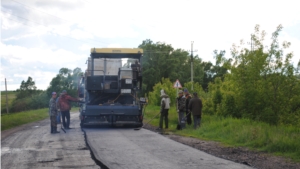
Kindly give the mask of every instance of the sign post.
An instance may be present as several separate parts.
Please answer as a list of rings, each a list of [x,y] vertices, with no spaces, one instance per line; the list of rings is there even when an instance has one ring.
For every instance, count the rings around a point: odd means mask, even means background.
[[[182,88],[182,87],[178,79],[177,79],[175,83],[173,85],[174,88],[176,88],[176,95],[178,98],[178,88]]]

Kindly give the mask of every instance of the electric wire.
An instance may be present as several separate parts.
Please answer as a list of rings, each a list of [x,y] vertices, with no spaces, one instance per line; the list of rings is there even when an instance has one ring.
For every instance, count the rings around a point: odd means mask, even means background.
[[[67,36],[61,35],[51,31],[47,30],[45,31],[53,34],[56,35],[63,37],[64,37],[75,40],[82,42],[88,43],[89,45],[90,42],[85,41],[77,39]],[[25,23],[21,22],[20,21],[9,18],[5,18],[11,20],[18,23],[31,27],[35,28],[37,28],[33,26]]]
[[[10,0],[13,2],[17,3],[26,7],[30,9],[32,9],[46,14],[59,19],[67,23],[72,23],[72,22],[65,19],[61,18],[57,16],[46,12],[41,10],[25,4],[14,0]],[[90,39],[93,41],[97,41],[95,42],[101,43],[107,45],[108,45],[108,43],[102,42],[96,40]],[[87,31],[82,31],[90,34],[94,34]],[[2,9],[6,9],[4,8],[2,7]],[[19,15],[18,17],[20,17]]]

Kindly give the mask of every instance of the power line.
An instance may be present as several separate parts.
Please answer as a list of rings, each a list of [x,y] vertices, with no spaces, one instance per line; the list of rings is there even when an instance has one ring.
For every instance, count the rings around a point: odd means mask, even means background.
[[[72,39],[83,42],[87,43],[91,43],[86,41],[81,40],[66,36],[58,34],[54,32],[48,30],[46,31],[57,35],[60,36]],[[11,20],[12,20],[12,21],[20,23],[27,26],[35,28],[34,26],[26,24],[27,23],[20,22],[20,21],[9,18],[5,18]]]
[[[10,0],[13,2],[17,3],[26,7],[30,9],[32,9],[46,14],[59,19],[63,21],[68,23],[72,23],[71,21],[64,19],[52,14],[46,12],[41,10],[25,4],[15,0]],[[87,4],[92,4],[92,3],[86,0],[81,0],[84,2],[89,3]],[[141,39],[135,38],[129,38],[132,39],[139,40]],[[153,25],[146,24],[149,26],[153,27]],[[91,34],[94,34],[86,31],[85,31],[83,31]],[[134,19],[130,19],[135,22],[136,20]],[[97,41],[100,43],[103,43],[101,42]],[[108,44],[106,43],[105,43],[106,45]],[[95,41],[97,40],[92,40]]]
[[[34,21],[28,19],[17,15],[15,15],[10,12],[9,12],[2,10],[2,12],[9,13],[9,14],[18,18],[20,18],[24,20],[26,20],[33,23],[44,26],[45,27],[50,28],[48,26]],[[96,42],[100,44],[101,43],[107,45],[107,43],[101,42],[91,39],[89,40]],[[70,37],[68,37],[76,40],[77,40],[79,39],[77,39]],[[83,41],[81,40],[79,40],[79,41]],[[9,19],[11,18],[6,18]],[[60,35],[63,36],[65,35]],[[66,35],[65,37],[67,37]],[[86,40],[85,42],[87,42]],[[89,41],[88,43],[90,43]]]
[[[10,1],[12,1],[19,4],[24,6],[30,9],[31,9],[44,13],[57,18],[63,21],[68,23],[72,23],[72,22],[65,19],[61,18],[57,16],[46,12],[33,7],[17,1],[13,0]],[[101,42],[99,41],[90,39],[93,41],[107,45],[109,44]],[[83,31],[91,34],[94,34],[86,31],[85,31]],[[17,17],[19,17],[18,15]]]
[[[29,6],[17,1],[14,0],[10,0],[16,3],[20,4],[28,8],[33,9],[38,11],[52,16],[62,20],[64,21],[71,22],[67,20],[66,20],[54,15],[50,14],[46,12],[33,7]]]

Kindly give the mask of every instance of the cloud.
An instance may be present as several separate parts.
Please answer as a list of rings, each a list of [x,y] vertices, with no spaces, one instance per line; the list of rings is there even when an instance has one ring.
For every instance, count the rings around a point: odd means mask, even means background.
[[[58,73],[59,69],[65,67],[73,70],[74,68],[79,67],[84,71],[86,66],[85,63],[87,56],[83,55],[79,55],[70,51],[62,49],[54,50],[38,48],[27,48],[19,46],[12,45],[8,45],[1,43],[0,46],[1,50],[2,74],[1,76],[5,77],[8,79],[14,79],[12,85],[16,85],[19,87],[22,80],[26,80],[30,76],[36,81],[36,85],[39,89],[46,89],[45,86],[48,86],[50,82]],[[3,86],[1,86],[1,90],[3,90]],[[41,86],[43,88],[39,88]]]
[[[122,45],[120,44],[114,43],[116,44],[110,44],[106,46],[109,48],[122,48]]]
[[[130,0],[126,1],[120,0],[108,1],[76,0],[72,1],[60,0],[45,1],[35,0],[3,0],[1,13],[2,23],[2,40],[0,44],[2,68],[2,75],[19,87],[21,81],[28,75],[34,75],[38,85],[48,85],[51,78],[57,74],[59,69],[63,67],[72,68],[79,67],[85,69],[85,62],[92,47],[136,47],[146,39],[150,39],[154,42],[164,42],[172,45],[175,49],[180,48],[186,50],[191,50],[191,41],[194,41],[194,50],[199,50],[193,54],[196,54],[205,61],[213,61],[213,50],[226,50],[226,56],[230,55],[230,49],[233,43],[238,44],[242,38],[246,42],[250,42],[250,34],[254,32],[254,25],[259,24],[267,33],[265,45],[270,45],[270,37],[278,25],[282,24],[284,28],[279,41],[287,40],[292,42],[290,50],[294,52],[294,61],[300,58],[299,54],[300,38],[299,33],[291,34],[291,30],[300,30],[300,13],[297,0],[286,2],[277,0],[271,1],[243,1],[235,0],[203,1],[193,0],[183,1],[175,0],[171,2],[167,1],[156,0],[141,3],[137,0]],[[42,77],[48,77],[42,81]]]

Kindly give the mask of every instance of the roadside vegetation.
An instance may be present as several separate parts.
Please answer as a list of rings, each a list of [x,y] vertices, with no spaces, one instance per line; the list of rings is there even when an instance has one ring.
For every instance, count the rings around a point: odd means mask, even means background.
[[[25,124],[41,120],[43,120],[48,117],[49,117],[47,108],[42,108],[44,109],[32,110],[22,112],[5,114],[1,114],[1,131],[9,129],[15,127]]]
[[[205,140],[211,140],[219,142],[225,146],[238,147],[246,147],[253,150],[261,151],[289,158],[300,163],[300,129],[296,127],[281,125],[276,126],[268,124],[264,122],[259,122],[248,119],[241,119],[229,117],[224,117],[216,115],[211,115],[203,114],[201,122],[201,127],[195,130],[192,126],[187,125],[186,129],[180,130],[175,130],[178,123],[178,117],[174,107],[169,110],[169,129],[164,129],[165,131],[184,136],[197,138]],[[160,106],[154,106],[148,105],[146,108],[144,120],[144,124],[146,123],[158,114],[160,110]],[[151,125],[159,127],[159,115],[150,122]]]

